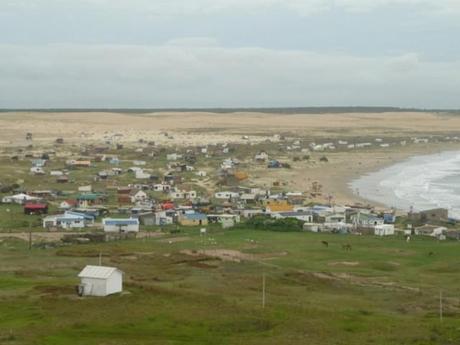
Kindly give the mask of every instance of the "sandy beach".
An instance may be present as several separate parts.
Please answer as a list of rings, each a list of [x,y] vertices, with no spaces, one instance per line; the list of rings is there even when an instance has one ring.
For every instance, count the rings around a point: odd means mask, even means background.
[[[377,145],[360,150],[312,152],[312,160],[292,163],[292,169],[269,170],[259,166],[249,167],[250,181],[259,185],[271,185],[276,181],[280,181],[291,190],[307,191],[315,180],[323,186],[323,201],[330,196],[333,201],[339,203],[368,202],[352,192],[349,183],[360,176],[416,155],[460,149],[460,141],[441,142],[437,139],[426,143],[399,145],[399,141],[417,137],[451,137],[460,133],[460,117],[442,114],[415,112],[362,114],[272,114],[246,112],[223,114],[199,112],[163,112],[147,114],[92,112],[59,113],[35,112],[13,112],[0,114],[0,145],[5,148],[26,145],[25,136],[27,132],[33,132],[35,145],[50,145],[59,137],[64,138],[67,143],[80,144],[101,143],[118,135],[119,141],[127,145],[135,145],[140,139],[154,141],[158,145],[182,147],[226,143],[261,143],[277,134],[300,140],[305,143],[344,140],[353,143],[369,141],[374,143],[376,137],[392,144],[385,149]],[[328,163],[319,162],[319,158],[324,155],[328,157]]]

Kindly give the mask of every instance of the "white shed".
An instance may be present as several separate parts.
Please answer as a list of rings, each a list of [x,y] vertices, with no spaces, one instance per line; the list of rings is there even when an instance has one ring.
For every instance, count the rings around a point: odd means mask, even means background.
[[[374,234],[377,236],[385,236],[394,235],[395,232],[394,225],[390,224],[379,224],[381,225],[376,225],[374,228]]]
[[[78,291],[81,296],[105,296],[116,293],[122,292],[122,284],[123,272],[120,270],[114,267],[96,266],[88,265],[77,275],[80,279],[80,284],[78,287]]]

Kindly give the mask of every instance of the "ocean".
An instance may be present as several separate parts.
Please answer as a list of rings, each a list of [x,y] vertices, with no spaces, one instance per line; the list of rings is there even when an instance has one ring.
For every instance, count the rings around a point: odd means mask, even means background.
[[[449,216],[460,220],[460,151],[450,151],[431,155],[413,157],[405,161],[383,169],[377,172],[371,173],[351,182],[350,186],[354,193],[368,200],[378,202],[387,206],[406,211],[411,209],[415,211],[441,207],[449,209]]]

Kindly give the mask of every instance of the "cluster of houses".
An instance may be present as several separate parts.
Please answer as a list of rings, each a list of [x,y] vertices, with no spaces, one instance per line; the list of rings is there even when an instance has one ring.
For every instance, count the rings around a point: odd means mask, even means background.
[[[116,188],[116,207],[108,206],[108,197],[106,193],[93,192],[91,186],[82,186],[79,193],[75,198],[61,201],[57,204],[61,213],[48,215],[48,206],[57,196],[50,191],[36,191],[3,197],[2,203],[14,203],[23,205],[25,214],[43,214],[42,224],[45,229],[82,229],[92,227],[101,227],[106,233],[115,232],[119,233],[138,232],[142,226],[164,226],[174,224],[185,226],[205,226],[212,223],[221,224],[223,228],[231,228],[243,220],[256,216],[269,217],[275,219],[293,218],[302,222],[304,231],[321,232],[372,234],[379,236],[394,235],[397,230],[394,225],[396,219],[394,211],[376,213],[371,209],[357,206],[321,205],[308,205],[306,193],[296,192],[273,193],[268,189],[239,187],[216,192],[210,197],[200,197],[197,192],[180,190],[171,183],[133,185]],[[458,237],[458,233],[450,231],[443,224],[449,222],[448,211],[444,209],[408,213],[407,220],[415,226],[399,230],[408,235],[429,235],[440,239]],[[154,198],[157,192],[161,193],[163,199]],[[110,213],[118,214],[118,217],[108,217]]]

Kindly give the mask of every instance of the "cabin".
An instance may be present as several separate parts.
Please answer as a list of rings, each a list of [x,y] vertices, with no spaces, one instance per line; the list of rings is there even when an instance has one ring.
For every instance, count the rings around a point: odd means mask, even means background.
[[[263,202],[265,203],[266,211],[267,213],[286,212],[291,212],[294,210],[294,206],[289,204],[286,200],[267,200]]]
[[[92,296],[103,297],[108,295],[122,292],[123,272],[115,267],[95,266],[88,265],[77,275],[80,279],[80,283],[78,286],[78,294],[81,296]]]
[[[236,199],[240,197],[239,193],[226,191],[222,191],[224,192],[219,192],[215,193],[214,197],[217,199]]]
[[[134,190],[136,191],[131,191],[129,195],[132,203],[141,202],[143,202],[149,199],[147,193],[146,193],[142,190]]]
[[[77,199],[79,207],[89,207],[89,206],[102,203],[106,198],[104,195],[96,193],[85,193],[77,196],[76,200]]]
[[[6,196],[2,198],[2,203],[14,203],[18,204],[23,205],[28,202],[41,200],[40,199],[40,198],[32,196],[22,193],[11,196]]]
[[[201,213],[195,212],[191,213],[186,213],[179,216],[179,223],[184,226],[190,226],[207,225],[208,223],[207,215]]]
[[[30,172],[35,175],[45,175],[45,171],[44,170],[42,167],[32,167],[31,169],[30,167]]]
[[[78,204],[76,200],[65,200],[60,203],[59,208],[62,209],[67,210],[77,206],[77,204]]]
[[[60,175],[62,176],[58,176],[56,180],[57,183],[68,183],[69,181],[69,177],[66,175]]]
[[[112,218],[104,218],[102,222],[103,223],[103,227],[105,232],[117,232],[121,233],[132,232],[138,232],[139,230],[139,220],[135,218],[118,219]]]
[[[395,231],[394,225],[392,224],[383,224],[379,225],[376,225],[374,228],[374,234],[377,236],[389,236],[394,235]]]
[[[24,214],[30,215],[34,215],[47,214],[48,212],[48,206],[47,204],[39,203],[26,203],[24,206]]]
[[[266,162],[264,161],[268,160],[269,156],[268,155],[265,151],[263,151],[259,152],[259,153],[255,155],[254,159],[257,161],[262,162]]]
[[[48,216],[43,219],[43,228],[51,228],[53,227],[65,229],[74,228],[83,228],[94,223],[94,217],[82,213],[72,212],[68,211],[63,214],[59,215],[52,215]]]

